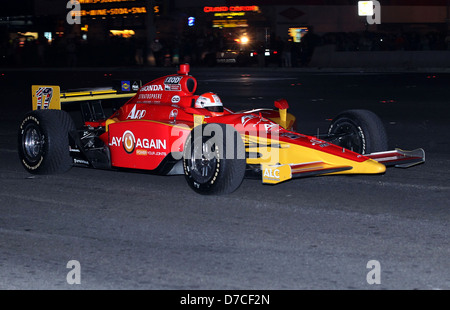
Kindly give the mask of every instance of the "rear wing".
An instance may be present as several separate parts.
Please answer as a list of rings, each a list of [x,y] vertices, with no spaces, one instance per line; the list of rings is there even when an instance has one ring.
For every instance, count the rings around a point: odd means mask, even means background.
[[[54,85],[32,85],[32,110],[47,109],[54,109],[61,110],[63,104],[71,102],[93,101],[97,100],[127,98],[133,97],[142,86],[142,82],[137,80],[132,81],[115,81],[114,87],[104,88],[81,89],[70,91],[61,91],[60,86]]]

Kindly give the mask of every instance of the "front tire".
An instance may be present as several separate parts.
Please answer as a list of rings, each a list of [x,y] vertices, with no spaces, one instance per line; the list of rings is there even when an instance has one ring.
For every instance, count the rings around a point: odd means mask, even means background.
[[[388,141],[385,129],[383,123],[375,113],[367,110],[348,110],[339,114],[331,123],[328,131],[329,141],[334,144],[338,145],[358,153],[361,154],[370,154],[370,153],[386,151],[388,148]]]
[[[75,129],[74,122],[67,112],[59,110],[35,110],[26,114],[20,126],[18,134],[18,151],[20,160],[25,169],[30,173],[35,174],[53,174],[67,172],[73,165],[69,150],[69,132]]]
[[[244,178],[246,166],[245,151],[244,145],[239,133],[233,128],[224,124],[206,124],[193,129],[185,144],[184,157],[183,161],[185,177],[187,182],[192,189],[199,194],[210,195],[228,194],[234,192],[241,184]]]

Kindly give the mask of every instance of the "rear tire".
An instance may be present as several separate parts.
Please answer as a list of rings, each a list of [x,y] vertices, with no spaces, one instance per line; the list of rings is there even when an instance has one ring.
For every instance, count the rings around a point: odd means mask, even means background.
[[[72,167],[73,163],[69,150],[69,132],[76,129],[73,120],[65,111],[57,110],[35,110],[26,114],[20,126],[18,134],[18,151],[20,160],[25,169],[30,173],[35,174],[53,174],[66,172]]]
[[[383,124],[379,117],[373,112],[366,110],[348,110],[341,113],[334,119],[330,125],[328,132],[330,142],[361,154],[368,154],[376,152],[386,151],[388,148],[388,141],[385,129]]]
[[[197,193],[207,195],[215,194],[213,195],[228,194],[234,192],[241,184],[244,178],[246,166],[245,151],[244,145],[239,133],[233,128],[224,124],[206,124],[193,129],[185,144],[184,157],[183,161],[185,177],[190,187]]]

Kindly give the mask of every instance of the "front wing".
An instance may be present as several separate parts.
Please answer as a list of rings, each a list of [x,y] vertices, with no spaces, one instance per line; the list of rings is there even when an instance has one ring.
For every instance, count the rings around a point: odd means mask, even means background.
[[[338,165],[329,163],[322,161],[311,162],[303,163],[278,165],[262,164],[262,182],[268,184],[275,184],[294,178],[306,177],[320,175],[324,175],[352,173],[351,171],[354,167],[351,165]],[[425,153],[423,149],[419,149],[411,151],[407,151],[396,149],[392,151],[380,152],[364,155],[368,159],[363,163],[366,165],[373,165],[374,162],[381,163],[387,167],[396,166],[394,167],[406,168],[425,162]],[[385,172],[380,170],[380,173]]]
[[[392,151],[380,152],[364,155],[383,164],[388,167],[392,166],[402,168],[406,168],[425,162],[425,154],[424,150],[420,148],[412,151],[407,151],[399,149],[396,149]]]

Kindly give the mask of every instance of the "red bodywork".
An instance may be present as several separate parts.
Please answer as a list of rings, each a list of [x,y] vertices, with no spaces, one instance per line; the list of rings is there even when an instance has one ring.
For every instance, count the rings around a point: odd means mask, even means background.
[[[284,128],[292,128],[295,117],[285,117],[288,104],[285,99],[275,100],[275,106],[280,110],[260,109],[236,113],[225,108],[222,113],[212,112],[202,108],[195,108],[197,80],[189,74],[189,65],[181,65],[177,74],[160,77],[142,86],[136,94],[109,118],[101,122],[87,124],[96,127],[103,127],[107,130],[99,137],[109,149],[111,166],[116,167],[150,170],[156,170],[166,158],[181,159],[186,140],[195,126],[204,123],[221,123],[233,126],[241,135],[246,147],[247,155],[251,152],[252,145],[271,144],[275,143],[279,145],[278,160],[264,160],[247,159],[247,164],[270,165],[269,169],[275,169],[282,164],[291,166],[286,179],[302,174],[310,174],[337,173],[350,170],[354,173],[382,173],[386,167],[372,161],[371,157],[356,153],[312,136],[304,135]],[[379,156],[385,157],[394,155],[390,153]],[[382,158],[374,158],[381,162]]]
[[[204,123],[220,123],[229,124],[248,133],[258,133],[255,124],[280,129],[279,125],[269,119],[279,117],[279,112],[275,110],[259,110],[252,113],[235,113],[225,108],[223,113],[214,113],[204,109],[194,108],[194,103],[198,96],[194,94],[197,87],[197,80],[188,73],[189,65],[181,65],[178,73],[158,78],[142,86],[135,96],[133,97],[104,122],[88,124],[95,127],[104,125],[108,130],[99,138],[109,147],[111,156],[111,165],[117,167],[152,170],[156,169],[168,154],[176,152],[183,153],[184,143],[195,124],[194,115],[205,116]],[[280,108],[287,109],[287,100],[280,99]],[[282,137],[286,140],[291,138]],[[294,137],[298,140],[299,136]]]

